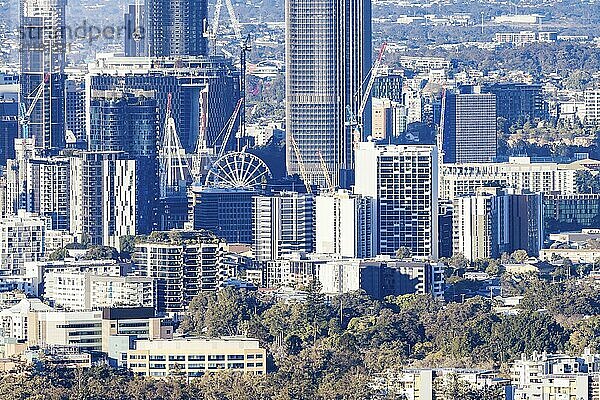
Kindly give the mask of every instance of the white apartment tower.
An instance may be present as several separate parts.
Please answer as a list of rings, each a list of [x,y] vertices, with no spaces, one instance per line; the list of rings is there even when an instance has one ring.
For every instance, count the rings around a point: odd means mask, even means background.
[[[375,208],[375,203],[372,198],[352,194],[344,189],[336,192],[323,193],[315,198],[315,230],[316,252],[324,254],[335,254],[347,257],[358,258],[368,258],[376,255],[375,234],[377,227]]]
[[[418,145],[376,145],[372,142],[363,142],[358,145],[356,155],[356,178],[355,193],[376,199],[378,253],[384,255],[394,255],[399,248],[405,247],[411,250],[413,256],[430,257],[437,260],[438,254],[438,154],[436,146]]]
[[[271,196],[254,196],[253,201],[253,242],[255,258],[260,261],[277,260],[283,256],[295,253],[309,253],[314,251],[314,197],[310,194],[301,194],[293,192],[284,192]]]
[[[13,275],[23,275],[25,262],[41,261],[44,256],[45,244],[46,220],[30,213],[20,210],[16,216],[12,216],[0,219],[0,275],[6,276]]]
[[[120,237],[136,234],[136,161],[124,159],[123,153],[114,151],[98,152],[78,152],[71,160],[70,171],[71,233],[77,235],[81,242],[88,242],[94,245],[104,245],[120,248]]]

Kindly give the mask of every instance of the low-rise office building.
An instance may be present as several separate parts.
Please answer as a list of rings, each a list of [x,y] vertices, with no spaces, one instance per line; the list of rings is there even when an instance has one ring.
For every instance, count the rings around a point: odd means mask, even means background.
[[[174,331],[173,321],[169,318],[161,317],[156,317],[154,309],[150,307],[138,307],[134,308],[106,308],[102,310],[102,352],[107,355],[109,364],[113,366],[123,367],[127,367],[127,352],[134,348],[136,340],[172,339]]]
[[[164,377],[172,375],[184,376],[192,378],[202,376],[203,374],[223,370],[231,370],[249,373],[260,374],[266,374],[266,351],[260,347],[258,340],[240,337],[229,337],[220,339],[202,338],[184,338],[168,340],[137,340],[135,350],[128,351],[127,355],[128,367],[137,375],[153,377]]]

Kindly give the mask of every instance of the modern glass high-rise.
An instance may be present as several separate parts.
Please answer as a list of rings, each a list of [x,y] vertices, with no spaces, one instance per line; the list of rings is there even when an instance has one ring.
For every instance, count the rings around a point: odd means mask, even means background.
[[[371,0],[286,0],[286,72],[287,170],[290,175],[300,173],[299,163],[292,142],[296,143],[306,170],[307,180],[313,184],[324,184],[325,174],[321,164],[321,156],[333,178],[334,185],[344,180],[345,173],[354,167],[352,133],[345,124],[348,106],[357,113],[364,88],[364,79],[371,66]],[[367,105],[363,120],[364,128],[370,129],[370,107]]]
[[[29,137],[36,137],[36,146],[46,150],[63,148],[65,140],[65,76],[64,72],[66,48],[66,33],[65,12],[66,0],[20,0],[20,64],[21,68],[20,91],[20,102],[29,110],[35,99],[39,88],[43,87],[43,93],[37,102],[30,117],[29,130]]]
[[[496,109],[496,95],[488,93],[455,93],[448,91],[444,95],[442,102],[442,134],[440,140],[443,153],[443,163],[493,162],[497,154]]]
[[[128,159],[135,160],[136,165],[135,184],[135,193],[136,211],[135,220],[136,234],[147,234],[156,228],[157,220],[157,202],[159,194],[158,165],[157,161],[158,153],[159,124],[158,108],[154,91],[130,90],[98,91],[91,91],[89,114],[90,128],[88,138],[88,143],[90,151],[123,151]]]
[[[148,55],[152,57],[187,56],[207,55],[207,40],[204,36],[204,26],[207,19],[207,0],[146,0],[146,40],[148,48]]]

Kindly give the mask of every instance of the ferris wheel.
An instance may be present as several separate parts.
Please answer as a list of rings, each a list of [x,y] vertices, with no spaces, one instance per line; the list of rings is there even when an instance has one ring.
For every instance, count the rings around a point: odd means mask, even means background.
[[[258,157],[252,154],[243,151],[228,153],[217,159],[208,172],[205,183],[206,187],[231,188],[254,188],[266,183],[267,179],[272,178],[271,172],[267,165]]]

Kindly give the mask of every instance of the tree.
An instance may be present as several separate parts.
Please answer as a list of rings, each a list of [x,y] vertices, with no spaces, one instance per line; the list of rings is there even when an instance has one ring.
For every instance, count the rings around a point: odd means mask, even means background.
[[[397,249],[395,253],[396,257],[402,259],[409,258],[412,256],[412,252],[410,248],[406,247],[399,247],[401,248]]]
[[[529,257],[526,250],[516,250],[511,254],[511,258],[514,262],[518,263],[522,263],[526,261]]]

